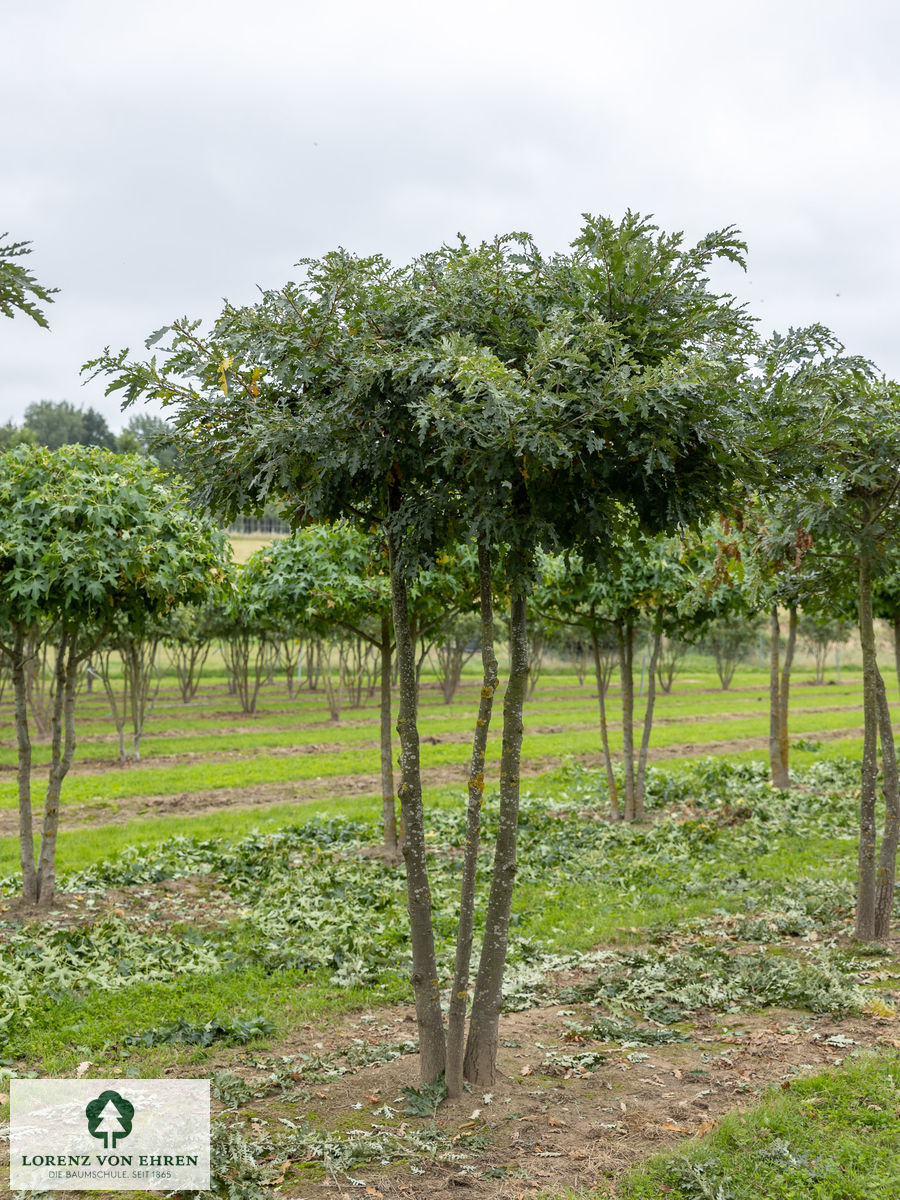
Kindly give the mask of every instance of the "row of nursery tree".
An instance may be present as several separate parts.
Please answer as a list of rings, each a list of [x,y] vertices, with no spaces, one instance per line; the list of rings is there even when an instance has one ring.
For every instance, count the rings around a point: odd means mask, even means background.
[[[283,676],[289,697],[305,690],[321,694],[333,720],[381,690],[386,845],[397,851],[391,760],[391,686],[396,683],[387,563],[379,540],[343,522],[309,526],[255,553],[244,567],[233,563],[212,531],[218,559],[215,572],[192,604],[176,604],[160,612],[118,610],[108,626],[81,632],[92,649],[83,666],[83,686],[104,692],[117,733],[120,764],[140,761],[140,742],[162,684],[164,663],[174,673],[183,703],[195,701],[212,648],[219,648],[230,687],[245,714],[255,714],[262,686]],[[570,557],[538,551],[527,640],[529,699],[536,688],[548,645],[572,658],[580,684],[590,671],[599,699],[600,734],[613,819],[640,819],[657,688],[668,694],[688,651],[695,646],[713,655],[722,689],[729,687],[738,664],[755,642],[762,654],[764,613],[757,597],[731,579],[697,603],[696,589],[714,568],[726,531],[717,526],[701,531],[699,539],[634,536],[614,546],[602,571]],[[419,574],[410,589],[417,678],[428,660],[445,704],[452,703],[466,665],[478,649],[476,559],[470,547],[460,543]],[[798,629],[815,658],[817,683],[823,681],[827,650],[846,640],[853,625],[837,605],[806,589],[803,613],[790,601],[783,667],[773,677],[772,782],[787,788],[787,696]],[[24,703],[39,739],[50,738],[61,627],[49,612],[24,632]],[[624,733],[624,813],[609,738],[608,695],[617,671],[620,682],[621,723]],[[637,698],[646,697],[638,722],[641,748],[635,762],[636,647],[641,647]],[[13,677],[9,658],[0,658],[0,700]],[[778,641],[778,594],[773,594],[774,638]],[[123,461],[119,469],[151,471]],[[508,620],[508,597],[501,597],[502,611]],[[743,559],[755,551],[750,543],[743,548]]]
[[[370,562],[364,569],[340,556],[334,570],[365,597],[371,642],[397,661],[400,808],[422,1077],[445,1075],[450,1094],[494,1080],[506,948],[515,875],[523,711],[529,685],[529,621],[557,620],[586,631],[604,704],[611,661],[619,662],[625,757],[623,796],[610,792],[627,817],[639,817],[649,725],[633,746],[635,629],[651,630],[651,687],[667,637],[747,607],[769,613],[772,687],[771,742],[775,782],[788,785],[786,720],[791,663],[801,609],[827,618],[855,612],[863,657],[865,733],[861,780],[857,937],[888,937],[900,816],[894,740],[873,634],[876,597],[892,594],[881,567],[894,554],[900,522],[900,408],[897,388],[818,325],[761,341],[744,306],[710,288],[708,270],[717,258],[742,266],[746,247],[733,228],[711,233],[692,247],[631,212],[622,221],[588,217],[569,251],[546,256],[523,234],[443,247],[404,266],[340,251],[301,264],[300,281],[266,293],[252,307],[225,306],[210,330],[186,318],[151,335],[147,361],[107,352],[86,368],[105,375],[127,405],[148,398],[170,407],[180,461],[195,503],[224,521],[276,502],[293,527],[338,526]],[[19,447],[4,462],[0,497],[0,611],[19,702],[27,632],[39,620],[58,626],[51,780],[36,873],[28,803],[21,803],[25,893],[44,902],[50,897],[59,772],[70,757],[72,664],[97,650],[92,641],[129,611],[137,620],[191,601],[195,582],[217,571],[212,536],[162,494],[153,475],[98,452],[82,465],[86,511],[67,485],[50,517],[56,468],[38,452]],[[445,1029],[435,951],[419,752],[417,662],[428,600],[447,605],[441,563],[468,557],[475,586],[483,672],[473,733],[456,949]],[[495,603],[503,600],[509,651],[503,700],[498,812],[481,946],[466,1034],[487,741],[499,679]],[[271,579],[307,546],[302,536],[257,561]],[[875,823],[879,790],[886,806],[880,848]],[[27,764],[28,743],[20,731],[20,764]]]

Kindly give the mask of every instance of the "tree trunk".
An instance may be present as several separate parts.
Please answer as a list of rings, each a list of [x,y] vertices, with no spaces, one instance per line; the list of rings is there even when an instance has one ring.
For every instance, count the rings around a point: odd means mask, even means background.
[[[381,739],[381,769],[383,809],[383,831],[385,848],[392,857],[397,857],[399,853],[394,792],[391,727],[391,679],[392,653],[390,619],[386,611],[381,615],[381,681],[380,727]]]
[[[515,596],[511,603],[510,626],[510,673],[504,699],[499,821],[482,949],[474,993],[464,1066],[465,1079],[478,1086],[489,1086],[495,1081],[503,976],[506,959],[510,911],[516,868],[516,849],[519,805],[519,768],[523,727],[522,716],[528,676],[526,601],[524,596]]]
[[[885,805],[885,817],[876,878],[874,909],[874,936],[876,941],[888,941],[893,908],[897,851],[900,837],[900,785],[898,781],[898,769],[891,718],[884,682],[880,672],[876,672],[876,681],[882,761],[882,771]]]
[[[38,899],[38,886],[34,852],[33,820],[31,796],[31,762],[32,752],[28,718],[26,663],[26,630],[20,626],[15,631],[12,662],[18,759],[17,777],[18,788],[20,849],[23,884],[22,896],[25,903],[36,904]]]
[[[871,941],[875,935],[876,831],[875,820],[878,765],[877,760],[878,708],[877,668],[873,617],[871,563],[868,551],[863,547],[859,561],[859,622],[863,667],[864,740],[861,774],[860,811],[860,836],[858,862],[858,881],[855,935],[858,940]]]
[[[790,679],[797,638],[798,616],[796,604],[789,607],[789,624],[784,656],[780,677],[778,701],[778,749],[780,769],[779,778],[783,781],[777,785],[785,789],[790,788],[789,763],[789,755],[790,751],[788,726]]]
[[[465,1029],[474,920],[476,873],[478,857],[486,750],[494,696],[498,683],[498,667],[494,646],[492,582],[489,549],[480,539],[478,549],[483,677],[468,785],[466,837],[460,897],[460,911],[457,938],[455,967],[448,1014],[447,1057],[446,1082],[450,1098],[461,1096],[463,1088],[463,1060]]]
[[[618,623],[616,628],[619,647],[621,700],[623,729],[623,756],[625,777],[624,820],[635,821],[635,773],[633,727],[634,700],[633,667],[634,629],[632,622]]]
[[[72,763],[75,745],[74,708],[77,680],[77,635],[64,627],[60,635],[55,672],[55,692],[52,711],[51,734],[51,754],[38,865],[38,903],[44,909],[53,903],[55,893],[55,860],[59,818],[61,785]]]
[[[773,605],[770,614],[770,714],[769,753],[771,782],[774,787],[785,790],[790,786],[785,760],[782,756],[782,717],[780,649],[780,625],[777,605]]]
[[[648,752],[653,720],[656,694],[656,669],[662,641],[662,630],[654,632],[649,665],[648,693],[643,725],[642,737],[639,754],[635,792],[635,820],[642,820],[644,816],[644,790]]]
[[[410,632],[407,586],[397,556],[397,548],[393,535],[388,538],[389,548],[394,632],[399,675],[399,709],[397,727],[400,744],[401,782],[399,792],[404,832],[403,853],[406,862],[408,906],[413,964],[411,980],[414,992],[419,1036],[421,1080],[425,1083],[433,1082],[446,1068],[446,1050],[435,953],[430,891],[427,868],[417,717],[417,694],[415,648]]]
[[[610,750],[605,700],[608,678],[604,679],[599,647],[599,641],[594,627],[590,630],[599,703],[601,740],[611,809],[611,818],[615,821],[621,820],[621,815],[618,793]]]

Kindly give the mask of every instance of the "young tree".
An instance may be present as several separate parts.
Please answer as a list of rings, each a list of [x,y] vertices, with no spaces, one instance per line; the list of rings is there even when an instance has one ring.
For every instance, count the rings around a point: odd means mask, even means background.
[[[0,631],[0,652],[10,661],[15,691],[21,857],[24,900],[48,907],[55,893],[55,856],[62,782],[71,764],[75,746],[74,704],[79,667],[96,650],[117,614],[132,621],[196,598],[219,567],[222,538],[182,504],[181,499],[146,462],[76,445],[55,450],[22,446],[0,457]],[[28,634],[38,621],[52,622],[54,645],[53,696],[51,714],[51,755],[39,855],[35,862],[31,788],[31,747],[26,700]]]
[[[100,665],[99,673],[118,735],[120,766],[140,761],[140,744],[146,723],[152,712],[162,681],[158,660],[164,630],[162,622],[140,613],[136,619],[117,613],[93,660]],[[126,738],[126,727],[130,727],[130,742]]]
[[[815,684],[820,685],[825,684],[825,675],[827,656],[831,649],[847,642],[853,628],[853,622],[836,611],[816,610],[807,602],[800,614],[798,630],[807,651],[813,655],[815,666]]]
[[[171,664],[175,670],[183,703],[187,704],[194,700],[197,694],[203,670],[213,643],[217,635],[215,620],[218,587],[211,587],[208,596],[199,604],[178,606],[166,615],[162,625],[162,641],[168,652]]]
[[[678,539],[642,537],[626,526],[619,531],[602,564],[587,562],[575,555],[545,559],[543,578],[534,599],[548,618],[584,629],[592,645],[600,713],[600,730],[612,819],[639,820],[643,818],[644,783],[655,704],[656,677],[661,645],[666,632],[683,633],[694,618],[682,618],[680,611],[692,582],[683,564],[683,547]],[[606,695],[614,656],[603,653],[603,647],[613,645],[619,670],[623,740],[624,808],[622,812],[608,730]],[[637,755],[634,742],[635,714],[634,659],[636,631],[642,624],[649,625],[650,641],[648,691]]]
[[[720,685],[723,691],[730,687],[739,663],[744,660],[757,637],[760,622],[756,615],[749,612],[740,600],[730,593],[728,598],[737,600],[731,611],[712,617],[705,625],[702,642],[703,648],[713,656]]]
[[[790,787],[788,721],[790,677],[798,629],[798,608],[818,595],[822,583],[804,561],[810,546],[809,527],[799,515],[809,498],[813,511],[825,504],[834,487],[831,463],[826,452],[836,407],[845,391],[854,392],[870,368],[864,360],[844,354],[844,348],[831,332],[818,324],[773,335],[757,348],[756,368],[752,377],[770,468],[767,484],[750,499],[745,515],[745,543],[751,543],[746,561],[749,590],[770,614],[770,765],[773,784],[784,789]],[[787,609],[788,625],[783,660],[781,656],[781,611]]]
[[[463,669],[479,647],[480,623],[469,614],[449,621],[435,634],[434,651],[438,684],[445,705],[451,704],[461,681]]]
[[[210,615],[211,624],[215,631],[233,690],[240,702],[242,712],[247,715],[255,714],[261,687],[266,676],[271,655],[281,635],[277,614],[270,608],[268,595],[253,565],[231,563],[223,576],[223,586],[218,589]]]
[[[336,630],[344,637],[354,637],[377,649],[380,660],[381,706],[381,756],[383,827],[386,850],[393,856],[399,852],[394,796],[391,733],[391,663],[393,644],[390,622],[390,589],[383,547],[371,537],[345,521],[331,525],[317,524],[298,529],[292,536],[275,542],[252,555],[247,568],[255,576],[269,614],[284,627],[320,640],[332,636]],[[328,666],[323,666],[323,677],[330,683]]]
[[[747,331],[740,308],[708,290],[707,269],[716,257],[742,262],[743,245],[731,229],[710,235],[692,249],[630,212],[622,222],[588,217],[571,253],[546,258],[521,234],[471,249],[464,241],[399,268],[339,252],[305,264],[306,277],[244,310],[228,306],[208,335],[194,321],[177,322],[162,356],[143,364],[107,354],[88,368],[108,372],[128,403],[148,393],[175,407],[179,446],[202,499],[225,517],[280,496],[295,522],[350,516],[366,527],[377,523],[388,549],[394,633],[399,667],[400,792],[422,1077],[430,1081],[445,1068],[454,1089],[459,1084],[459,1040],[445,1040],[432,926],[419,760],[415,650],[410,619],[409,584],[441,548],[466,535],[478,548],[484,637],[494,588],[510,588],[511,669],[504,699],[498,831],[463,1070],[479,1086],[493,1079],[516,854],[522,714],[527,678],[527,599],[538,545],[597,547],[622,504],[633,506],[640,525],[667,528],[728,502],[735,476],[748,467],[736,341]],[[483,647],[485,679],[474,744],[466,845],[476,854],[483,773],[475,770],[494,695],[491,643]],[[461,922],[452,995],[464,996],[468,986],[466,920]],[[471,905],[470,876],[464,872],[461,913]]]
[[[774,544],[787,548],[796,538],[796,529],[804,530],[808,569],[818,571],[818,585],[840,597],[854,574],[863,665],[864,740],[861,779],[859,865],[856,935],[859,940],[884,940],[889,936],[900,825],[900,798],[894,737],[884,683],[877,664],[874,622],[874,586],[878,563],[893,556],[900,534],[900,388],[887,380],[873,381],[863,366],[850,363],[843,379],[797,431],[807,448],[807,461],[793,500],[785,495],[770,535]],[[879,788],[878,751],[881,746],[881,789],[886,810],[879,849],[876,825],[876,805]]]

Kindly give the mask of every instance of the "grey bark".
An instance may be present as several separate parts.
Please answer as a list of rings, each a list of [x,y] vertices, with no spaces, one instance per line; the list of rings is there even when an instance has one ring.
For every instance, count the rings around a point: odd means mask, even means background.
[[[770,612],[770,673],[769,752],[770,774],[772,786],[782,789],[789,789],[790,783],[782,751],[782,727],[780,639],[781,635],[779,617],[777,605],[773,605]]]
[[[413,966],[411,980],[414,992],[419,1036],[421,1080],[426,1083],[433,1082],[446,1068],[446,1047],[441,1008],[432,919],[431,898],[427,867],[417,717],[417,691],[415,646],[411,636],[407,587],[398,559],[395,541],[392,535],[388,540],[390,563],[393,619],[399,678],[399,708],[397,726],[400,745],[401,782],[399,792],[404,832],[403,853],[406,864],[408,905]]]
[[[861,774],[860,809],[860,835],[858,861],[858,883],[855,937],[863,941],[872,941],[875,936],[876,846],[876,815],[878,708],[877,668],[872,603],[872,571],[869,551],[863,547],[859,560],[859,624],[863,666],[864,741]]]
[[[900,835],[900,785],[898,781],[898,767],[890,712],[884,682],[880,672],[876,671],[876,682],[882,762],[882,774],[885,805],[885,816],[875,886],[874,911],[874,936],[877,941],[889,940],[894,897],[897,852]]]
[[[601,739],[611,810],[611,816],[614,821],[621,821],[621,812],[610,747],[605,700],[611,674],[611,669],[608,665],[605,669],[601,658],[599,641],[596,631],[592,626],[590,631],[598,695]]]
[[[777,606],[773,606],[770,616],[771,642],[770,649],[770,733],[769,744],[771,783],[784,791],[790,788],[789,761],[789,700],[791,672],[796,647],[798,626],[798,614],[796,605],[790,605],[789,610],[787,635],[783,660],[780,659],[780,626]]]
[[[687,643],[677,638],[665,638],[661,647],[657,667],[657,678],[660,689],[666,694],[670,694],[680,662],[685,656],[689,647]]]
[[[481,541],[478,548],[483,678],[468,783],[468,797],[465,847],[460,895],[460,911],[457,935],[455,967],[448,1016],[446,1084],[450,1098],[461,1096],[463,1087],[464,1040],[474,920],[476,873],[479,845],[486,751],[494,697],[498,683],[498,667],[494,645],[492,582],[488,548]]]
[[[647,761],[655,706],[656,692],[657,665],[662,641],[662,630],[654,632],[650,653],[648,691],[639,755],[635,788],[635,820],[642,820],[644,816],[644,797]]]
[[[528,678],[526,601],[524,595],[512,599],[510,621],[510,674],[504,698],[498,829],[480,962],[476,979],[463,1073],[468,1081],[479,1086],[492,1084],[495,1080],[503,976],[507,952],[509,920],[516,869],[516,851],[519,804],[519,770],[523,729],[522,716]]]
[[[14,690],[15,718],[18,754],[17,778],[18,788],[20,850],[23,885],[22,897],[26,903],[35,904],[38,899],[38,885],[34,851],[33,818],[31,795],[31,767],[32,751],[28,720],[27,685],[26,671],[27,635],[24,627],[18,626],[15,631],[12,649],[12,671]]]
[[[634,712],[633,656],[634,642],[634,628],[630,622],[619,622],[616,627],[619,648],[621,701],[623,730],[624,790],[624,820],[635,821],[635,776],[633,720]]]
[[[263,638],[258,639],[248,630],[242,630],[222,640],[221,649],[234,691],[240,699],[242,712],[249,715],[255,713],[267,658],[267,641]]]
[[[63,627],[58,644],[55,671],[55,691],[53,702],[51,724],[51,757],[45,803],[41,842],[37,868],[38,886],[38,905],[49,908],[55,896],[55,864],[61,789],[62,783],[71,766],[75,748],[74,707],[77,684],[77,634]]]
[[[528,667],[529,671],[527,697],[529,701],[533,696],[542,671],[547,643],[547,628],[542,620],[532,622],[533,626],[530,632],[528,646]]]
[[[788,631],[780,680],[778,723],[778,739],[781,765],[786,788],[790,786],[789,769],[789,697],[792,666],[797,642],[798,614],[796,604],[789,607]]]
[[[389,615],[385,611],[381,617],[381,640],[380,645],[381,667],[380,680],[381,686],[380,723],[382,799],[382,818],[384,842],[387,851],[392,857],[399,856],[393,775],[391,724],[391,686],[392,652],[390,621]]]
[[[183,704],[190,703],[196,696],[205,664],[210,650],[211,641],[207,639],[182,643],[173,643],[168,646],[170,660],[175,670]]]

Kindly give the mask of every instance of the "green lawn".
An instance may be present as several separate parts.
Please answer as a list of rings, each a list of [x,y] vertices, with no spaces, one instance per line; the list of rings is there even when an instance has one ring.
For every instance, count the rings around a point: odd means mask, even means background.
[[[614,1190],[582,1194],[582,1200],[614,1196],[620,1200],[785,1200],[895,1200],[900,1194],[900,1114],[897,1107],[900,1094],[900,1056],[890,1052],[846,1061],[839,1069],[796,1080],[787,1092],[777,1089],[746,1113],[728,1116],[714,1132],[677,1153],[656,1157],[617,1182]]]

